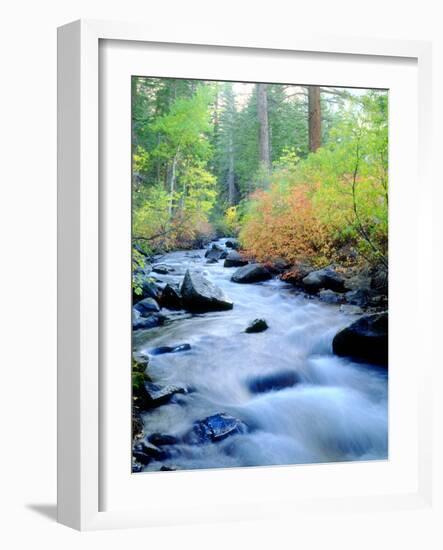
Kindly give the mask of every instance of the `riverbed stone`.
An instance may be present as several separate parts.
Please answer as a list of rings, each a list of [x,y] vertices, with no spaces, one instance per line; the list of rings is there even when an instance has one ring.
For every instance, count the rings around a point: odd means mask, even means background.
[[[221,289],[205,278],[201,274],[187,270],[181,288],[181,292],[184,308],[189,311],[197,313],[201,313],[211,311],[218,311],[229,310],[233,308],[233,303],[224,293]]]
[[[357,314],[362,314],[363,310],[360,306],[347,304],[342,304],[340,307],[340,311],[346,314],[356,315]]]
[[[310,293],[316,293],[321,289],[331,290],[337,292],[344,292],[345,289],[344,284],[344,278],[331,267],[327,267],[319,270],[313,271],[302,280],[303,285],[306,291]]]
[[[175,271],[175,270],[176,269],[171,266],[161,264],[159,265],[157,264],[152,267],[152,271],[155,273],[161,274],[162,275],[166,275]]]
[[[225,413],[218,413],[195,422],[192,429],[183,437],[188,444],[194,445],[220,441],[232,435],[244,433],[248,430],[246,424],[237,418]]]
[[[179,310],[183,308],[182,300],[181,295],[178,289],[168,283],[164,288],[161,294],[160,300],[161,306],[170,309],[175,310]]]
[[[149,463],[152,460],[160,461],[165,460],[170,457],[167,450],[160,448],[153,444],[148,441],[142,441],[136,443],[133,447],[133,455],[136,456],[137,460],[143,464]],[[147,462],[143,462],[139,459],[143,457],[143,458]]]
[[[231,248],[235,250],[238,250],[239,246],[239,243],[237,239],[235,238],[228,238],[227,240],[226,238],[225,245],[226,247]]]
[[[148,437],[148,441],[155,446],[158,447],[174,445],[178,443],[178,438],[174,436],[169,434],[159,433],[153,433]]]
[[[213,243],[210,248],[206,251],[205,256],[208,259],[213,259],[217,260],[226,258],[228,253],[227,250],[216,243]]]
[[[160,308],[156,300],[150,297],[148,297],[138,302],[134,305],[134,309],[140,312],[141,316],[147,316],[152,313],[156,313],[160,311]]]
[[[303,279],[313,271],[313,267],[309,264],[305,262],[298,262],[283,272],[280,277],[282,281],[289,283],[298,288],[303,288]]]
[[[332,290],[328,289],[324,289],[319,291],[318,296],[320,300],[326,303],[333,304],[343,304],[345,301],[345,297],[340,293],[335,292]]]
[[[191,345],[188,343],[183,343],[185,344],[180,344],[176,346],[171,347],[169,346],[162,346],[151,349],[149,352],[150,355],[160,355],[170,353],[177,353],[185,351],[189,351],[191,349]]]
[[[140,392],[141,405],[149,408],[159,406],[169,402],[174,395],[187,393],[185,387],[173,385],[162,385],[150,382],[145,382],[144,387],[144,391]]]
[[[224,261],[224,267],[240,267],[248,264],[248,261],[243,258],[242,257],[236,250],[231,250],[228,254],[225,260]]]
[[[165,317],[158,313],[153,313],[146,316],[140,316],[137,318],[133,319],[133,330],[144,330],[154,328],[163,325],[165,321]]]
[[[355,289],[357,290],[352,290],[345,293],[346,302],[352,305],[356,305],[363,308],[367,306],[369,302],[370,298],[369,292],[364,289]]]
[[[250,391],[255,394],[260,393],[266,393],[272,391],[276,391],[296,385],[300,380],[299,375],[294,371],[289,370],[287,371],[281,371],[260,376],[255,377],[248,380],[247,384]]]
[[[269,328],[267,323],[266,320],[262,319],[254,319],[248,326],[245,330],[246,333],[257,333],[262,332],[268,329]]]
[[[254,263],[241,267],[235,271],[231,278],[231,281],[242,284],[253,283],[264,281],[268,280],[272,278],[272,274],[261,264],[257,263]]]
[[[349,357],[355,360],[379,365],[387,368],[388,364],[388,312],[378,314],[366,315],[337,333],[333,340],[333,351],[336,355]]]

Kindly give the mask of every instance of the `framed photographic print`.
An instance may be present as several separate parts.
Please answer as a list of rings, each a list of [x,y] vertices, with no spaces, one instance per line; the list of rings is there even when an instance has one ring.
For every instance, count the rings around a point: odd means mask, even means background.
[[[59,28],[59,445],[59,520],[79,530],[288,515],[308,510],[387,509],[429,506],[431,494],[430,385],[432,353],[426,324],[419,321],[430,306],[417,289],[424,288],[422,262],[412,261],[431,252],[423,245],[430,231],[429,188],[426,159],[429,119],[430,48],[426,43],[307,37],[277,41],[191,37],[175,32],[165,37],[138,25],[84,21]]]

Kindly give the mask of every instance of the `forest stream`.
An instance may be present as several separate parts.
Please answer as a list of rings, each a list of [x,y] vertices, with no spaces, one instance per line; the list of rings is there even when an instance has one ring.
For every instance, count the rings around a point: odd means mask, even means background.
[[[332,354],[332,339],[339,331],[360,317],[341,311],[339,305],[323,303],[277,278],[255,284],[238,284],[230,280],[237,267],[224,267],[223,262],[206,263],[205,250],[168,252],[157,261],[170,272],[166,274],[150,273],[161,283],[181,284],[186,271],[198,272],[222,290],[234,304],[233,309],[198,314],[162,309],[168,320],[161,326],[133,332],[134,359],[149,361],[148,373],[153,384],[184,388],[164,404],[141,413],[146,440],[153,434],[163,440],[162,453],[142,467],[143,471],[290,464],[359,460],[386,459],[388,454],[388,377],[386,369],[357,362]],[[220,432],[219,438],[197,444],[185,437],[201,421],[209,417]],[[265,319],[268,329],[257,333],[246,333],[245,329],[255,319]],[[226,429],[226,421],[219,423],[221,417],[237,423],[234,430]],[[173,352],[165,353],[164,346],[173,347],[190,344]]]

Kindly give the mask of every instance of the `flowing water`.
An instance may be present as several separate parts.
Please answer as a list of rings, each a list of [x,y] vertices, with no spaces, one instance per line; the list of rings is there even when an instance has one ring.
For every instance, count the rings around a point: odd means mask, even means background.
[[[223,261],[207,265],[203,250],[188,252],[171,252],[160,261],[176,270],[167,276],[154,275],[165,282],[180,282],[187,268],[199,272],[222,289],[234,303],[234,310],[194,315],[170,312],[173,321],[155,329],[135,332],[133,341],[135,356],[149,356],[151,348],[189,343],[192,347],[189,351],[150,356],[149,373],[155,383],[192,387],[191,393],[176,397],[169,403],[144,414],[145,434],[159,432],[175,435],[179,438],[191,428],[194,422],[217,413],[226,413],[243,421],[251,429],[246,433],[233,435],[220,442],[201,445],[178,444],[171,449],[171,456],[162,463],[152,462],[144,470],[158,470],[162,465],[185,469],[307,463],[358,460],[386,459],[388,452],[387,370],[357,363],[332,355],[332,338],[338,331],[358,318],[341,312],[338,306],[325,304],[295,291],[293,287],[277,279],[257,284],[239,284],[229,281],[236,268],[223,268]],[[248,387],[251,380],[273,373],[294,371],[299,381],[294,387],[254,395]],[[264,318],[270,328],[262,333],[248,334],[243,331],[254,318]]]

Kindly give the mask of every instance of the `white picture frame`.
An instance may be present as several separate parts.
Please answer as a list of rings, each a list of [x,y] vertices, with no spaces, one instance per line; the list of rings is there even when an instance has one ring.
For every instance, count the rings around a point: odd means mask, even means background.
[[[428,158],[431,120],[430,102],[431,48],[428,43],[303,35],[267,39],[251,35],[228,39],[223,36],[187,36],[186,30],[173,32],[168,36],[142,25],[99,21],[78,21],[60,28],[58,36],[58,76],[59,90],[58,113],[58,209],[59,229],[58,252],[59,299],[58,314],[58,522],[82,530],[157,525],[184,522],[259,518],[265,516],[289,517],[296,511],[365,510],[421,509],[432,505],[431,387],[432,349],[423,326],[417,344],[426,347],[416,386],[417,407],[413,412],[418,430],[416,441],[417,458],[410,466],[418,471],[409,484],[382,492],[353,493],[352,484],[345,495],[332,492],[306,491],[299,501],[279,489],[272,494],[251,495],[246,508],[241,500],[226,513],[222,511],[228,497],[222,495],[227,474],[213,471],[189,474],[200,476],[192,481],[202,486],[216,481],[221,501],[210,506],[207,501],[191,506],[178,502],[174,509],[159,505],[155,508],[128,504],[129,496],[111,510],[103,509],[101,484],[107,479],[102,454],[106,408],[103,404],[102,369],[100,352],[101,308],[100,266],[103,260],[102,232],[107,227],[99,222],[103,207],[99,173],[101,149],[99,115],[101,109],[99,92],[101,48],[102,41],[115,41],[126,46],[161,44],[187,47],[191,44],[210,57],[214,47],[228,49],[231,57],[246,52],[269,52],[284,59],[287,52],[303,52],[310,55],[330,55],[352,59],[387,59],[393,68],[404,60],[412,60],[417,72],[418,91],[415,108],[418,114],[418,140],[417,157],[418,173],[417,197],[420,203],[417,240],[413,253],[421,254],[420,265],[429,261],[431,250],[424,244],[431,233],[431,187]],[[278,467],[245,474],[233,471],[228,476],[237,484],[254,482],[260,475],[267,476],[267,486],[284,486],[294,467]],[[426,295],[416,296],[418,311],[426,318],[432,318],[428,299],[432,291],[428,285]],[[173,475],[161,481],[171,487],[186,482],[186,478]],[[340,475],[338,469],[322,470],[322,477]],[[144,485],[158,483],[144,475]],[[419,269],[417,273],[418,283],[425,274]],[[131,486],[139,482],[132,476]]]

